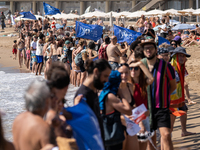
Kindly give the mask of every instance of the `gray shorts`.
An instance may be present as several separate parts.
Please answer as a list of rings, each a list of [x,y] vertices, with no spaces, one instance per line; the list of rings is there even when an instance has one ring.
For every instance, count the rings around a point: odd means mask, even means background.
[[[54,55],[50,58],[52,58],[52,62],[54,62],[58,61],[58,55]]]

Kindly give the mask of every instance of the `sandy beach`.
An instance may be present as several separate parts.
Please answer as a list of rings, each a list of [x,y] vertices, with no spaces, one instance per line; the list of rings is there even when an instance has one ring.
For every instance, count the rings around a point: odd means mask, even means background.
[[[175,150],[199,150],[200,148],[200,120],[199,122],[200,115],[199,111],[200,103],[200,92],[199,94],[200,86],[200,58],[200,49],[196,46],[194,46],[192,47],[187,48],[187,52],[192,55],[191,56],[186,63],[186,67],[188,71],[189,75],[186,78],[186,80],[189,84],[189,90],[191,95],[191,99],[196,102],[197,102],[197,104],[188,106],[188,111],[187,128],[189,132],[195,132],[198,134],[190,136],[182,137],[181,136],[181,127],[180,120],[178,117],[176,120],[174,128],[174,132],[172,133],[172,137],[174,145]],[[13,60],[12,47],[14,39],[15,40],[18,38],[18,33],[15,33],[17,36],[13,37],[0,37],[0,71],[3,71],[7,73],[21,73],[28,72],[25,68],[25,66],[22,67],[22,69],[19,69],[18,60]],[[12,33],[15,30],[12,28],[7,28],[4,33],[0,33],[0,36],[3,35]]]

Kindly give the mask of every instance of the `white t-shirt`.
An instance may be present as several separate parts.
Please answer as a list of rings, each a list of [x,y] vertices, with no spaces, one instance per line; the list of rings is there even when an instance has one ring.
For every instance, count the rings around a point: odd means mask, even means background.
[[[41,56],[43,55],[43,47],[44,45],[39,43],[39,39],[37,42],[37,44],[36,55]]]
[[[32,48],[35,49],[37,48],[37,43],[33,41],[31,43],[31,47],[34,47]],[[32,53],[36,53],[36,51],[34,50],[33,51],[30,52]]]
[[[162,29],[168,28],[167,27],[167,25],[165,24],[163,24],[161,28]],[[168,33],[168,31],[165,31],[161,30],[160,33]]]

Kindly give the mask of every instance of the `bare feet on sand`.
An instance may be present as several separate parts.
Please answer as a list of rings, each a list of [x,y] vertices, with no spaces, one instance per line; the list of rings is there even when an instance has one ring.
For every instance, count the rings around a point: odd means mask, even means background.
[[[196,133],[188,132],[184,132],[186,133],[182,133],[181,136],[183,137],[193,135],[197,134]]]

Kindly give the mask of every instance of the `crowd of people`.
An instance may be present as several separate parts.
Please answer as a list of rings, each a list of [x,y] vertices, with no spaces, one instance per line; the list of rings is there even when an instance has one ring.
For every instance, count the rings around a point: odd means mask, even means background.
[[[158,46],[156,39],[156,35],[153,29],[160,22],[159,18],[145,18],[143,15],[137,22],[139,32],[143,33],[130,45],[125,42],[121,43],[117,43],[118,40],[116,36],[112,36],[107,33],[103,33],[101,38],[97,41],[95,41],[77,38],[75,29],[68,27],[66,19],[62,23],[63,27],[58,29],[55,27],[56,21],[54,17],[51,22],[49,18],[45,18],[43,24],[41,20],[20,22],[20,27],[19,39],[15,40],[13,44],[13,49],[14,59],[18,58],[20,69],[24,64],[27,69],[40,76],[43,69],[45,80],[41,80],[37,79],[31,83],[24,95],[26,111],[18,115],[13,124],[13,144],[6,141],[3,135],[3,130],[0,121],[0,149],[9,150],[15,149],[19,150],[32,149],[53,149],[57,144],[56,137],[73,138],[73,126],[68,125],[66,121],[73,119],[71,114],[64,109],[65,97],[70,83],[75,86],[80,86],[74,97],[74,105],[78,105],[84,98],[88,105],[94,113],[98,121],[99,131],[101,134],[102,144],[105,150],[144,150],[154,150],[156,146],[156,132],[160,133],[160,150],[173,150],[172,135],[174,123],[177,116],[180,116],[182,131],[181,136],[187,136],[195,134],[187,131],[186,127],[188,106],[187,108],[185,97],[187,98],[188,105],[197,103],[190,99],[188,85],[185,81],[185,77],[188,73],[185,66],[187,60],[190,56],[183,46],[188,46],[192,44],[198,44],[197,37],[199,30],[198,26],[194,31],[182,31],[174,34],[171,30],[168,30],[169,16],[163,17],[161,21],[163,25],[160,29],[160,35],[170,41],[170,44],[164,43]],[[132,110],[143,104],[146,107],[145,118],[139,122],[140,131],[133,135],[128,132],[127,119],[133,123],[135,119],[132,115]],[[81,21],[86,23],[86,19]],[[98,22],[103,23],[99,19]]]

